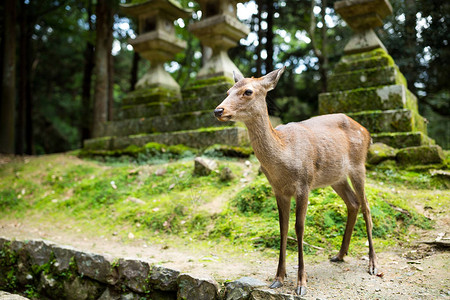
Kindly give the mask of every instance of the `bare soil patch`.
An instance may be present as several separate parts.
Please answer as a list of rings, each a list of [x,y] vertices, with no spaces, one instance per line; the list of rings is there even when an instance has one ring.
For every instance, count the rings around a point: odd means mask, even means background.
[[[369,275],[367,271],[368,265],[368,257],[347,257],[343,263],[331,263],[325,257],[318,262],[306,261],[306,268],[308,275],[308,293],[304,299],[450,299],[450,253],[444,249],[419,243],[413,243],[411,247],[394,249],[389,251],[378,253],[379,262],[383,273],[382,277]],[[60,244],[70,245],[81,250],[112,255],[116,257],[135,257],[199,276],[210,276],[219,281],[234,280],[244,276],[250,276],[265,281],[269,284],[276,269],[277,259],[273,255],[269,258],[262,252],[249,253],[244,257],[231,253],[227,253],[218,247],[202,250],[195,246],[195,241],[178,248],[168,247],[163,244],[150,244],[138,239],[126,243],[118,237],[93,236],[78,230],[72,224],[48,224],[43,219],[26,221],[13,219],[2,219],[0,223],[0,235],[21,240],[41,238]],[[288,257],[288,278],[280,292],[293,293],[296,277],[296,257]],[[435,231],[423,232],[423,237],[429,240]],[[449,224],[439,224],[440,230],[444,226]]]

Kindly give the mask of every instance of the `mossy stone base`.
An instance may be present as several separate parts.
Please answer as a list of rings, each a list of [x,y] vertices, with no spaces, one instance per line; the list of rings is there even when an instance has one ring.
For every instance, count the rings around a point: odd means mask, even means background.
[[[130,105],[134,105],[147,103],[164,102],[169,102],[175,100],[179,100],[181,97],[180,91],[161,87],[155,87],[153,88],[139,89],[129,93],[124,97],[122,101],[124,106]]]
[[[371,134],[372,139],[374,143],[383,143],[390,146],[394,148],[401,148],[418,146],[425,145],[433,145],[435,141],[431,139],[422,132],[395,132],[393,133],[385,133]]]
[[[330,76],[329,80],[328,89],[330,91],[337,91],[350,90],[358,88],[367,87],[372,87],[388,85],[392,85],[401,84],[406,86],[406,82],[405,79],[396,66],[391,67],[385,67],[379,68],[365,69],[344,73],[335,74]]]
[[[397,161],[401,164],[406,165],[415,165],[436,164],[440,164],[444,162],[445,157],[443,151],[441,147],[437,145],[432,145],[430,146],[424,146],[412,147],[404,148],[399,150],[396,156]]]
[[[345,55],[335,67],[334,74],[330,76],[328,84],[328,92],[319,95],[319,114],[336,113],[345,113],[368,129],[374,142],[386,144],[382,147],[375,143],[369,151],[368,158],[368,164],[377,164],[384,161],[393,161],[394,157],[400,164],[426,164],[441,163],[443,156],[439,146],[434,146],[434,141],[427,136],[426,124],[424,118],[419,115],[418,110],[417,99],[407,88],[406,80],[399,70],[391,56],[383,49],[379,48],[361,53]],[[402,149],[397,152],[393,148]]]
[[[370,133],[391,132],[411,132],[419,131],[426,134],[426,125],[423,118],[417,113],[407,109],[397,109],[399,110],[373,111],[366,111],[346,114],[368,129]]]
[[[334,70],[335,74],[350,72],[365,69],[370,69],[374,68],[383,67],[395,66],[395,63],[391,56],[381,49],[376,49],[376,50],[365,53],[350,55],[343,56],[343,57],[336,66]]]
[[[232,126],[232,123],[222,123],[215,118],[212,110],[206,111],[194,111],[177,114],[170,114],[162,116],[157,116],[148,118],[128,119],[110,122],[106,123],[104,132],[103,133],[104,136],[122,136],[151,133],[160,132],[168,132],[185,130],[189,130],[206,127],[215,127]]]
[[[377,164],[385,160],[394,159],[396,155],[397,151],[396,149],[385,144],[381,143],[375,143],[370,146],[367,157],[367,163],[372,164]]]
[[[224,144],[237,147],[250,145],[246,129],[232,122],[224,123],[217,120],[213,114],[214,109],[225,99],[227,90],[235,83],[231,78],[220,76],[202,80],[198,80],[194,82],[181,92],[159,87],[134,91],[125,97],[123,106],[120,112],[120,116],[117,120],[105,123],[101,137],[84,141],[84,149],[89,150],[107,150],[124,149],[131,145],[142,146],[150,142],[171,145],[183,144],[195,148],[204,148],[216,144]]]
[[[355,112],[378,110],[407,109],[417,112],[417,98],[407,90],[405,86],[401,85],[389,85],[387,86],[355,89],[346,91],[340,91],[328,93],[323,93],[319,95],[319,114]]]
[[[194,130],[149,134],[134,135],[119,137],[108,137],[100,138],[102,143],[97,142],[97,139],[86,140],[84,144],[84,149],[91,150],[108,150],[125,149],[131,145],[135,145],[141,147],[151,142],[169,145],[175,145],[182,144],[194,148],[205,148],[217,144],[224,144],[232,146],[249,146],[249,139],[247,131],[244,127],[237,127],[206,128]]]

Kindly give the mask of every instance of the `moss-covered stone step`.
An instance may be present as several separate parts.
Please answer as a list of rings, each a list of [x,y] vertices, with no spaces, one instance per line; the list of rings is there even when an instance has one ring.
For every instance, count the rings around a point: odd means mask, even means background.
[[[433,145],[434,141],[423,133],[421,132],[395,132],[393,133],[375,133],[371,134],[372,139],[374,143],[382,143],[390,146],[394,148],[401,148],[418,146],[425,145]]]
[[[405,78],[398,69],[397,66],[390,66],[386,67],[378,67],[369,69],[365,69],[349,72],[330,75],[328,86],[328,91],[330,92],[350,90],[354,89],[372,87],[390,85],[402,85],[407,86]]]
[[[441,147],[437,145],[431,145],[427,146],[410,147],[401,149],[397,152],[396,159],[400,164],[409,165],[439,164],[443,163],[445,157],[443,151]]]
[[[116,120],[130,119],[134,118],[151,117],[172,114],[185,113],[197,111],[209,110],[213,111],[225,98],[226,94],[220,93],[222,94],[212,94],[202,97],[192,97],[185,99],[178,99],[174,101],[156,102],[147,103],[135,105],[124,105],[116,114]]]
[[[344,112],[355,112],[373,110],[381,110],[402,109],[406,108],[411,110],[417,112],[417,99],[412,93],[408,92],[405,86],[401,85],[388,85],[388,86],[354,89],[356,90],[341,91],[326,93],[321,93],[319,96],[319,113],[322,114]]]
[[[181,95],[178,91],[165,88],[161,87],[154,87],[156,88],[140,89],[136,90],[127,94],[122,100],[123,106],[125,107],[133,105],[148,103],[169,102],[181,99]]]
[[[346,114],[368,129],[370,133],[393,132],[403,132],[418,131],[426,133],[426,125],[423,118],[416,112],[406,109],[396,109],[398,110],[375,111],[368,111],[353,113],[348,113]]]
[[[227,82],[219,82],[212,85],[197,85],[191,86],[182,91],[182,96],[184,100],[195,99],[207,97],[211,95],[214,95],[221,94],[224,99],[226,97],[226,93],[229,88],[231,88],[232,84],[230,82],[226,81]]]
[[[342,56],[340,60],[346,63],[351,63],[351,62],[363,60],[375,57],[384,56],[390,56],[384,49],[380,48],[377,48],[370,51],[363,52],[352,54]]]
[[[84,148],[88,150],[108,150],[123,149],[131,145],[142,146],[150,142],[154,142],[169,145],[176,145],[181,144],[195,148],[203,148],[218,144],[224,144],[232,146],[249,146],[249,141],[248,134],[246,129],[238,126],[232,127],[221,127],[203,128],[195,130],[149,134],[133,135],[121,137],[107,137],[84,140]]]
[[[135,118],[150,117],[159,116],[167,113],[170,109],[172,102],[167,101],[163,102],[154,102],[142,104],[134,105],[124,105],[117,113],[116,120],[131,119]]]
[[[149,118],[140,118],[120,120],[106,123],[104,129],[102,136],[125,136],[135,134],[145,133],[166,132],[195,129],[205,127],[214,127],[227,125],[232,126],[232,123],[223,123],[218,121],[213,115],[212,109],[207,111],[201,111],[151,117]]]
[[[390,55],[383,51],[384,52],[376,52],[373,56],[359,57],[355,58],[351,57],[352,58],[347,58],[348,56],[345,56],[339,61],[334,70],[334,73],[339,74],[337,73],[342,73],[365,69],[377,68],[381,67],[394,66],[395,62]],[[349,55],[350,56],[354,55]]]
[[[216,107],[226,98],[226,94],[223,93],[215,94],[212,93],[207,96],[199,97],[194,97],[184,98],[180,101],[172,102],[170,109],[169,108],[170,113],[180,113],[192,111],[200,111],[200,110],[213,112]]]

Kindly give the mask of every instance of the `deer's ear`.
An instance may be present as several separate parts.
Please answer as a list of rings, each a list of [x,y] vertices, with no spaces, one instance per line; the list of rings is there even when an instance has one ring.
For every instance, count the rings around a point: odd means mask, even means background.
[[[262,82],[261,80],[262,85],[266,88],[267,91],[273,90],[276,86],[279,79],[285,70],[286,67],[284,65],[282,68],[275,70],[267,74],[261,78]]]
[[[233,71],[233,78],[235,82],[236,83],[241,80],[245,78],[243,76],[241,73]]]

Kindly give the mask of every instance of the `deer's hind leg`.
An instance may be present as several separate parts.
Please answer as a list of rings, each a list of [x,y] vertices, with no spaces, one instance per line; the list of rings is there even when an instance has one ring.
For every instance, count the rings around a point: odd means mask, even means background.
[[[332,185],[332,187],[335,191],[344,201],[347,207],[347,220],[346,227],[341,246],[339,253],[335,256],[330,259],[334,262],[343,261],[344,256],[346,255],[348,251],[352,233],[356,222],[358,212],[360,207],[360,203],[353,190],[346,179],[346,180],[337,184]]]
[[[361,205],[361,209],[365,221],[368,240],[369,246],[369,273],[372,275],[376,275],[378,272],[377,268],[378,268],[376,255],[374,250],[372,236],[372,231],[373,225],[372,221],[370,208],[365,194],[365,190],[364,186],[365,182],[365,169],[364,165],[357,169],[353,173],[349,175],[356,195]]]

